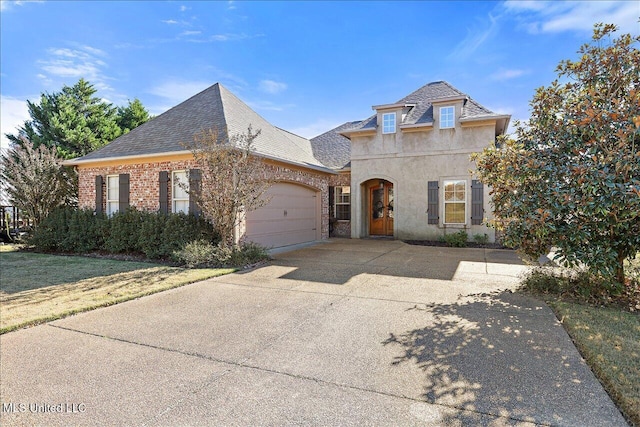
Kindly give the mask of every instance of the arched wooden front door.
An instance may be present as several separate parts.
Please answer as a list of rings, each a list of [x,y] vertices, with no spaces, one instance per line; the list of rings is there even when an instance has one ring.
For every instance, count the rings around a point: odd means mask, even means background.
[[[391,182],[383,180],[375,180],[369,187],[369,200],[368,204],[369,220],[369,234],[373,236],[393,236],[394,216],[394,190]]]

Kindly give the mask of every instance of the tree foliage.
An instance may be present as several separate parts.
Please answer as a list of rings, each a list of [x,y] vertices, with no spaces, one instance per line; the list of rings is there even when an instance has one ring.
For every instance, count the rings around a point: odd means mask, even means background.
[[[63,159],[59,157],[55,147],[50,148],[44,145],[40,145],[36,148],[29,140],[22,140],[20,145],[15,145],[5,154],[0,157],[0,177],[6,185],[6,189],[11,203],[22,211],[36,226],[56,208],[63,205],[71,205],[76,202],[77,186],[77,176],[75,170],[62,165]]]
[[[7,134],[7,138],[15,144],[20,145],[23,140],[29,140],[36,148],[42,145],[49,147],[56,147],[60,156],[67,158],[82,156],[105,145],[122,134],[125,128],[129,130],[149,119],[148,113],[137,98],[126,107],[116,108],[95,95],[97,91],[94,86],[82,78],[76,84],[70,87],[65,85],[60,92],[41,94],[39,102],[26,101],[30,117],[19,129],[17,135]]]
[[[126,107],[118,107],[117,112],[117,123],[123,134],[127,133],[138,126],[148,121],[151,117],[139,99],[135,98],[133,101],[129,101]]]
[[[238,228],[247,213],[265,205],[269,201],[262,196],[273,183],[269,179],[268,167],[262,158],[256,154],[253,144],[261,131],[254,132],[250,126],[245,133],[234,135],[230,137],[216,130],[203,131],[195,135],[193,142],[185,145],[192,151],[196,162],[201,170],[201,187],[199,191],[190,190],[205,216],[211,220],[221,239],[221,245],[228,247],[236,246],[239,242]]]
[[[475,157],[478,174],[484,182],[491,185],[496,223],[503,230],[506,244],[519,247],[526,255],[537,257],[555,246],[558,259],[567,266],[585,265],[593,272],[612,278],[614,283],[624,284],[624,260],[635,256],[640,249],[640,55],[636,46],[640,39],[627,34],[613,39],[616,26],[597,24],[594,29],[593,42],[581,46],[578,61],[564,60],[557,66],[558,78],[547,87],[538,88],[531,102],[531,118],[527,124],[516,123],[516,140],[506,140],[501,148],[491,147]]]

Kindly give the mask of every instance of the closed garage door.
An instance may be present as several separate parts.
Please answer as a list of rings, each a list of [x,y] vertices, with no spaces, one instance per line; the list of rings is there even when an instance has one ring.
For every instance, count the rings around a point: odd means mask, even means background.
[[[315,191],[305,187],[288,183],[276,183],[267,191],[267,195],[270,199],[269,203],[265,206],[248,214],[246,224],[246,240],[251,241],[269,247],[279,247],[312,241],[319,238],[318,228],[319,224],[319,207]]]

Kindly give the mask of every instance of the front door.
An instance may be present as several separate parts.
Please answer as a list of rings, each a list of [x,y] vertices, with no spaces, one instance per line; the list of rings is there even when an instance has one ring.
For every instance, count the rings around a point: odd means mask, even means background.
[[[380,180],[376,185],[369,188],[369,234],[375,236],[393,236],[394,206],[394,196],[393,185],[391,182]]]

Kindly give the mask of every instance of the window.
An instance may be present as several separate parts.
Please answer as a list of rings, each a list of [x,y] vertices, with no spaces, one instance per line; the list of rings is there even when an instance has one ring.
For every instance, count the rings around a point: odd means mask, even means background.
[[[453,128],[455,127],[454,116],[455,110],[454,106],[449,106],[445,107],[440,107],[440,129]]]
[[[107,178],[107,190],[106,211],[107,215],[111,216],[119,210],[119,175],[108,175]]]
[[[342,187],[335,187],[334,195],[335,203],[335,213],[336,219],[341,220],[350,220],[350,186],[344,186]]]
[[[444,181],[444,206],[445,216],[444,220],[445,224],[466,224],[466,180],[452,180],[450,181]]]
[[[172,212],[175,213],[181,213],[179,212],[188,213],[189,211],[189,201],[188,186],[189,184],[186,171],[174,171],[172,174]]]
[[[388,134],[397,132],[396,131],[396,113],[384,113],[383,116],[383,134]]]

